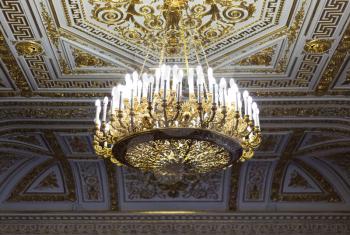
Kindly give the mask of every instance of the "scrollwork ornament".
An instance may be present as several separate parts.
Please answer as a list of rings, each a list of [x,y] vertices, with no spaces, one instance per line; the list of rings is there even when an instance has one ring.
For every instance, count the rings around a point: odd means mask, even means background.
[[[239,3],[226,1],[220,1],[217,3],[213,1],[205,1],[202,3],[194,3],[187,0],[165,1],[153,1],[151,5],[141,0],[135,0],[128,2],[120,0],[112,1],[89,1],[93,8],[91,14],[93,19],[112,28],[122,38],[128,42],[132,42],[144,46],[152,44],[152,50],[162,51],[163,45],[166,45],[165,55],[174,55],[183,53],[183,46],[179,42],[183,33],[185,39],[180,40],[188,43],[193,40],[192,34],[198,34],[199,43],[204,46],[228,35],[233,29],[236,23],[242,22],[246,21],[252,17],[255,10],[255,4],[249,4],[245,1]],[[148,35],[154,35],[151,41],[147,40]],[[160,35],[165,35],[165,38]]]

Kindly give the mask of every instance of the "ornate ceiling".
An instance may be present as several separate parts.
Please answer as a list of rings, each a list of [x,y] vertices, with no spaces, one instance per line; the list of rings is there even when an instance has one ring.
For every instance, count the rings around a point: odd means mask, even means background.
[[[107,212],[119,212],[129,217],[136,211],[183,211],[183,217],[140,215],[133,217],[113,218],[128,221],[124,231],[140,231],[140,227],[132,227],[132,220],[179,220],[178,226],[166,228],[175,234],[186,227],[185,218],[209,221],[218,220],[219,228],[209,223],[200,224],[207,230],[231,231],[234,227],[227,227],[226,220],[247,222],[260,219],[252,216],[264,212],[263,218],[269,221],[274,219],[265,213],[281,213],[280,221],[289,221],[287,213],[324,213],[339,221],[339,230],[349,233],[350,189],[350,18],[350,0],[261,0],[232,1],[233,6],[227,7],[224,1],[217,1],[221,9],[226,9],[226,17],[222,15],[223,22],[213,25],[208,11],[213,12],[213,1],[192,0],[193,11],[203,15],[203,20],[194,26],[201,30],[198,39],[203,47],[198,49],[199,59],[204,64],[206,58],[218,76],[234,77],[242,88],[246,88],[256,96],[261,110],[264,141],[254,160],[202,178],[187,178],[174,185],[163,184],[151,175],[144,175],[130,169],[118,168],[98,158],[93,152],[91,145],[94,112],[93,97],[101,97],[122,80],[125,73],[141,67],[146,54],[145,70],[158,66],[163,31],[153,29],[164,21],[155,22],[160,9],[147,7],[151,1],[85,0],[0,0],[0,226],[0,234],[19,234],[31,220],[21,212],[87,213],[87,221],[114,220]],[[174,51],[171,43],[167,43],[168,63],[183,63],[183,50]],[[40,217],[59,234],[65,230],[50,224],[50,217]],[[248,228],[261,233],[264,223],[260,221]],[[93,228],[81,226],[67,231],[92,232]],[[145,31],[152,29],[155,38],[151,47]],[[196,64],[196,49],[189,52],[189,63]],[[327,218],[312,216],[316,224],[327,224]],[[295,232],[304,219],[295,216]],[[99,220],[89,217],[95,210],[102,214]],[[187,32],[188,47],[193,48],[194,42]],[[46,233],[44,228],[36,227],[32,233]],[[268,227],[267,231],[279,232],[282,227]],[[13,225],[12,220],[22,220],[24,225]],[[80,223],[79,214],[72,214],[74,220]],[[114,226],[115,231],[123,231],[119,224]],[[154,234],[162,233],[149,225]],[[321,232],[316,225],[309,230]],[[186,231],[200,231],[200,226]],[[242,212],[246,218],[239,217]]]

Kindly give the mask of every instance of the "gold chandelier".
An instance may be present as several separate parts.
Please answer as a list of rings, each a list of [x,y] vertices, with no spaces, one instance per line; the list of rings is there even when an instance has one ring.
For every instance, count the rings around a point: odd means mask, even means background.
[[[125,76],[125,83],[112,88],[111,99],[105,97],[102,102],[96,99],[96,115],[95,119],[96,127],[94,138],[94,149],[97,154],[109,159],[119,166],[123,165],[139,169],[146,172],[151,172],[156,176],[165,177],[172,182],[180,180],[186,174],[202,174],[232,166],[237,161],[243,161],[253,158],[254,150],[261,144],[261,137],[258,106],[249,95],[248,91],[240,92],[233,78],[227,82],[224,77],[217,83],[212,70],[209,66],[205,72],[200,64],[193,69],[188,66],[186,50],[186,40],[184,40],[186,68],[181,68],[176,65],[172,66],[162,64],[151,74],[134,72]],[[186,1],[177,1],[178,4],[169,4],[170,1],[166,1],[164,6],[168,4],[169,14],[175,14],[181,20],[182,11],[186,6]],[[174,21],[170,22],[169,27],[173,27]]]
[[[94,141],[94,147],[97,154],[109,159],[117,165],[125,165],[162,175],[169,175],[197,173],[205,173],[230,166],[238,159],[242,161],[252,158],[254,154],[254,149],[259,146],[261,139],[259,119],[259,109],[247,90],[241,95],[234,80],[229,79],[229,87],[224,78],[217,84],[210,67],[207,71],[207,80],[201,67],[189,68],[187,80],[188,90],[188,97],[184,97],[184,72],[176,66],[161,65],[161,68],[157,68],[154,76],[143,73],[141,80],[137,71],[125,76],[125,84],[113,88],[111,102],[106,96],[103,101],[96,100],[96,129]],[[100,118],[102,110],[102,123]],[[109,112],[109,120],[106,119]]]

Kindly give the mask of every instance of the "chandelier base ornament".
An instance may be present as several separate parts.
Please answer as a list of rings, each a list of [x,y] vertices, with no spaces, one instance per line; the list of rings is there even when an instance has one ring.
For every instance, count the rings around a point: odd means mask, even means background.
[[[96,100],[96,127],[94,139],[94,148],[97,154],[109,159],[114,163],[121,166],[123,165],[154,173],[156,176],[169,177],[176,181],[188,174],[202,174],[226,168],[239,161],[243,161],[253,158],[254,150],[261,144],[261,137],[258,106],[249,95],[248,91],[244,91],[242,96],[233,78],[229,80],[229,87],[224,77],[217,83],[210,67],[205,75],[201,66],[187,69],[187,85],[183,82],[185,75],[184,71],[176,65],[172,67],[164,64],[155,70],[155,75],[149,75],[144,73],[140,76],[137,72],[125,75],[125,85],[119,85],[113,88],[111,102],[106,96],[101,104],[101,100]]]

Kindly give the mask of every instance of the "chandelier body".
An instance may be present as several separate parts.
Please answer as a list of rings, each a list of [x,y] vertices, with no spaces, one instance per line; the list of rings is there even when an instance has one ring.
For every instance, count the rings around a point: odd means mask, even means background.
[[[217,83],[210,67],[205,75],[202,67],[188,68],[186,72],[187,82],[184,82],[185,72],[176,66],[171,67],[163,64],[160,68],[156,68],[154,76],[145,73],[140,76],[137,72],[125,75],[125,84],[113,88],[111,101],[106,96],[101,104],[100,100],[96,100],[96,129],[94,139],[94,148],[97,154],[109,159],[117,165],[124,165],[151,172],[157,175],[175,178],[178,181],[184,174],[200,174],[229,167],[239,160],[244,161],[252,158],[254,154],[254,149],[260,145],[261,138],[258,107],[246,91],[241,94],[234,80],[230,78],[228,85],[224,77]]]

